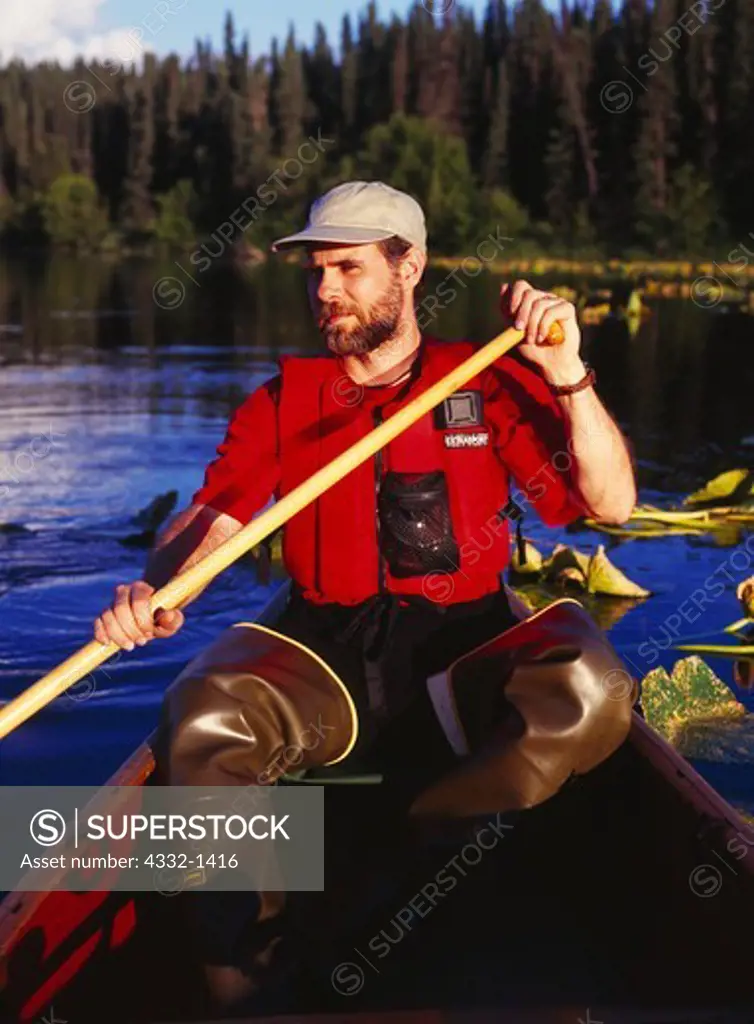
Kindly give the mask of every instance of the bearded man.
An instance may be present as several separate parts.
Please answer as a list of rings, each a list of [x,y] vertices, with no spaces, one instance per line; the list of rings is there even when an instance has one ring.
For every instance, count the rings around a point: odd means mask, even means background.
[[[459,634],[490,615],[496,629],[505,618],[506,596],[500,577],[509,562],[509,489],[513,480],[547,525],[564,525],[584,515],[615,525],[627,521],[637,496],[627,444],[594,390],[594,377],[579,357],[580,333],[573,305],[519,280],[501,287],[502,315],[527,334],[520,346],[320,497],[286,525],[283,544],[285,566],[293,581],[292,608],[307,630],[331,632],[332,621],[353,622],[367,608],[379,607],[395,631],[403,617],[421,623],[424,636],[457,624]],[[149,598],[157,587],[196,562],[247,523],[274,496],[282,496],[457,365],[474,350],[471,344],[444,342],[423,334],[417,323],[414,296],[427,262],[425,220],[418,202],[379,181],[340,184],[314,203],[305,230],[273,243],[273,251],[305,247],[310,307],[330,355],[318,358],[283,357],[282,372],[253,393],[237,409],[201,487],[160,536],[142,580],[116,587],[115,602],[95,621],[95,637],[128,649],[175,633],[185,620],[181,610],[149,612]],[[565,342],[557,347],[541,345],[556,320],[564,330]]]

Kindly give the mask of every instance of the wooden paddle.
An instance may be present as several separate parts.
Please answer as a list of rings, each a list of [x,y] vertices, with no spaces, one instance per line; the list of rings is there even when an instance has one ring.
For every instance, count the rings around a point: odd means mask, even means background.
[[[202,589],[225,569],[275,531],[294,515],[472,378],[518,344],[525,332],[511,328],[503,332],[355,444],[322,468],[194,565],[169,581],[166,585],[152,595],[150,606],[152,613],[158,608],[172,610],[196,591]],[[0,740],[68,688],[120,650],[117,644],[104,645],[93,639],[0,710]],[[555,322],[544,344],[560,344],[565,340],[562,328]]]

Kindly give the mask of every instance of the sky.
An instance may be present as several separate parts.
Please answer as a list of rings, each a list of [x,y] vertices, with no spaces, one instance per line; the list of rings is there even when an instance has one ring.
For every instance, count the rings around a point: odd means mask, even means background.
[[[31,63],[42,60],[56,60],[67,66],[76,58],[130,61],[147,49],[162,55],[173,51],[187,57],[194,51],[194,39],[210,37],[216,49],[221,47],[225,11],[232,10],[239,36],[248,31],[252,56],[268,53],[271,37],[284,39],[292,22],[299,42],[310,43],[317,20],[325,25],[331,43],[337,43],[341,18],[347,12],[356,18],[366,6],[366,0],[193,0],[0,0],[0,64],[19,57]],[[411,0],[378,0],[377,8],[380,18],[388,18],[393,11],[402,16],[411,5]],[[486,0],[464,0],[464,6],[481,13],[486,6]],[[423,0],[428,7],[442,8],[456,0]]]

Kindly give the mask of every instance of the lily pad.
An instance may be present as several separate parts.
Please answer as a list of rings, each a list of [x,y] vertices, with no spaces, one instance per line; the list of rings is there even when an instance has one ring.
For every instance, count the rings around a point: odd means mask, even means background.
[[[601,594],[624,598],[644,598],[650,596],[651,592],[633,582],[619,569],[611,563],[607,556],[603,545],[599,545],[589,564],[587,576],[587,588],[590,593]]]
[[[754,657],[754,645],[748,645],[732,646],[726,645],[698,643],[700,644],[690,644],[674,645],[675,649],[690,652],[706,653],[723,656],[744,657]]]
[[[701,489],[687,496],[684,500],[685,505],[697,506],[704,505],[736,504],[745,500],[754,494],[754,471],[743,469],[732,469],[724,472],[711,480]]]
[[[677,661],[670,675],[664,668],[655,669],[646,676],[642,685],[642,705],[647,723],[686,756],[717,760],[754,760],[754,718],[701,658],[693,656]]]
[[[705,532],[704,527],[689,524],[683,525],[664,525],[660,523],[642,520],[629,520],[630,525],[622,526],[607,525],[586,517],[583,524],[591,528],[609,535],[627,539],[636,538],[647,539],[677,535],[689,536],[687,535],[703,536]]]
[[[526,569],[522,569],[516,551],[512,563],[513,573],[519,576],[526,575],[532,579],[539,578],[540,582],[554,588],[568,586],[589,594],[624,599],[648,598],[651,592],[635,584],[610,562],[602,545],[598,546],[597,551],[592,555],[559,543],[549,558],[544,560],[536,549],[531,546],[531,561]]]
[[[732,546],[740,542],[742,529],[754,524],[754,505],[750,509],[748,499],[738,506],[729,503],[732,499],[728,495],[725,505],[710,506],[708,501],[703,508],[661,509],[651,505],[636,506],[626,523],[620,526],[609,526],[590,518],[583,519],[584,525],[610,535],[626,538],[648,538],[681,535],[703,537],[707,534],[718,546]]]
[[[518,544],[514,545],[511,561],[511,567],[512,571],[519,575],[539,575],[542,569],[543,564],[543,560],[542,556],[535,546],[528,541],[524,539],[524,552],[525,556],[524,560],[521,559]]]
[[[692,528],[696,530],[717,529],[722,525],[711,510],[664,510],[649,506],[638,506],[632,511],[629,521],[634,522],[646,521],[676,526],[683,526]]]
[[[550,583],[557,584],[574,584],[582,590],[586,590],[587,578],[590,556],[566,545],[558,544],[553,551],[550,557],[544,564],[545,579]]]
[[[748,616],[734,622],[724,628],[724,631],[731,633],[745,635],[749,628],[754,627],[754,618],[748,617]]]

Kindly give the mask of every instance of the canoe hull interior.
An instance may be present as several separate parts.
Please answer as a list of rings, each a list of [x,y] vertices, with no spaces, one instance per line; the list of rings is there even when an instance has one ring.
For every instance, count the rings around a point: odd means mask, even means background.
[[[688,1008],[751,1005],[751,922],[754,918],[754,831],[635,715],[629,739],[597,769],[570,782],[545,804],[516,815],[473,821],[431,835],[406,836],[392,821],[382,785],[326,786],[326,892],[291,895],[298,955],[286,983],[249,1004],[249,1014],[359,1015],[422,1011],[420,1021],[448,1019],[439,1012],[490,1010],[502,1021],[505,1007],[531,1011],[538,1020],[587,1020],[587,1008],[614,1007],[614,1017],[593,1013],[593,1018],[617,1020],[618,1007]],[[0,905],[0,1021],[134,1022],[207,1020],[210,1015],[201,968],[184,924],[185,903],[197,893],[66,892],[64,876],[52,880],[50,893],[11,892]],[[147,741],[109,782],[114,785],[149,786],[154,761]],[[486,826],[484,845],[475,837]]]

